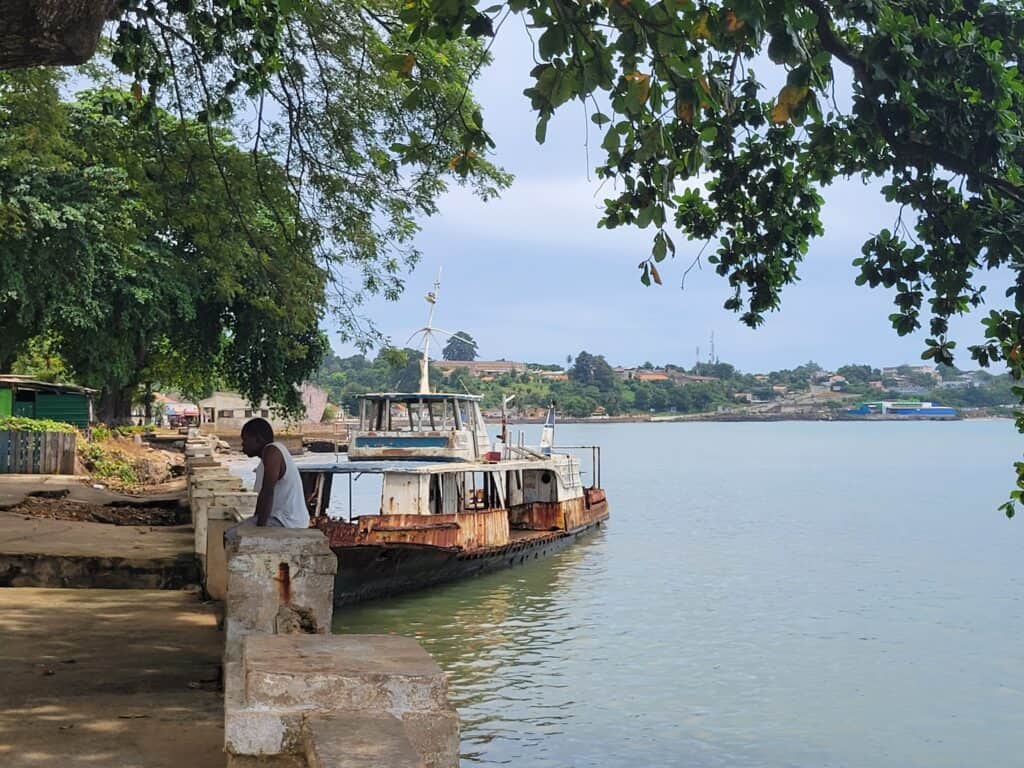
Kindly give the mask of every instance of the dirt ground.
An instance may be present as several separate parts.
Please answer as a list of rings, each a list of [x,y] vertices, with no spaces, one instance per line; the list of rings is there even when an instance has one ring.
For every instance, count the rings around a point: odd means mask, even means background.
[[[189,524],[189,512],[187,507],[174,503],[149,506],[135,505],[100,505],[69,499],[65,497],[43,497],[30,495],[20,503],[8,509],[10,513],[37,518],[102,523],[117,525],[148,526],[169,526]]]
[[[0,764],[6,768],[223,768],[223,705],[219,687],[219,661],[224,646],[213,613],[193,595],[177,591],[24,589],[0,589]]]

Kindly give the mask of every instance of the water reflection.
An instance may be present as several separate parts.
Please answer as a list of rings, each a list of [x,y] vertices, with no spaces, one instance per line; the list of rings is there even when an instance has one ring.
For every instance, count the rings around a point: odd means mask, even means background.
[[[401,597],[341,609],[335,617],[334,632],[392,632],[416,637],[449,674],[453,702],[462,717],[463,762],[492,764],[490,756],[496,752],[535,761],[546,738],[564,733],[576,702],[558,664],[563,645],[590,632],[586,619],[567,595],[579,595],[580,584],[597,569],[605,532],[601,530],[553,557],[502,572]]]

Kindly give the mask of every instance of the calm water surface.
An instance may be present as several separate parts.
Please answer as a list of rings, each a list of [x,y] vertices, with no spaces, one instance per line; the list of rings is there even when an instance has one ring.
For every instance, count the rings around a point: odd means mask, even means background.
[[[1011,767],[1024,766],[1024,519],[1007,522],[995,508],[1011,485],[1011,465],[1023,445],[1009,422],[913,423],[831,423],[564,425],[557,430],[559,443],[601,443],[612,518],[607,528],[566,553],[513,570],[337,612],[335,632],[401,633],[418,638],[449,673],[452,696],[463,720],[463,766],[730,766]]]

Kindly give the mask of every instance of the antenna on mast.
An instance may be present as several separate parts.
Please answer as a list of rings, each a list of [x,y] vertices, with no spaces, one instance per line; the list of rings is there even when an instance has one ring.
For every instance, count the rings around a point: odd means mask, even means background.
[[[419,394],[430,394],[429,375],[429,363],[430,345],[435,334],[441,334],[448,337],[455,337],[467,341],[471,341],[458,334],[438,328],[434,328],[432,324],[435,308],[439,298],[441,275],[440,266],[433,286],[433,290],[427,293],[424,297],[429,306],[427,323],[424,327],[414,332],[405,343],[409,344],[418,335],[422,334],[423,343],[420,364],[420,377]]]

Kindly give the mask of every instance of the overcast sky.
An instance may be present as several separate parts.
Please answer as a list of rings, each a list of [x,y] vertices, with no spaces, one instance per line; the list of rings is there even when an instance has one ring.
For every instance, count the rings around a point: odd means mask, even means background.
[[[721,308],[729,293],[728,284],[708,267],[690,272],[683,291],[679,279],[702,245],[674,236],[679,253],[660,269],[665,285],[645,288],[635,266],[650,253],[652,230],[598,230],[602,195],[590,169],[600,160],[602,132],[587,121],[580,106],[568,104],[549,126],[545,145],[534,143],[535,117],[522,90],[529,86],[530,47],[522,25],[511,19],[493,45],[494,64],[484,72],[475,91],[483,107],[485,125],[497,144],[496,161],[517,178],[499,200],[481,203],[467,191],[456,187],[440,201],[440,214],[425,223],[417,243],[425,257],[407,281],[407,292],[398,302],[370,301],[365,308],[381,330],[400,346],[426,320],[424,296],[440,267],[444,270],[435,326],[469,332],[477,341],[481,358],[564,364],[566,356],[583,350],[604,355],[612,364],[635,365],[645,362],[693,365],[698,348],[706,360],[712,332],[718,357],[747,371],[787,368],[812,360],[830,369],[851,361],[887,365],[918,362],[925,335],[899,338],[886,319],[893,310],[889,293],[855,286],[856,269],[851,265],[866,237],[893,224],[895,212],[876,191],[855,180],[825,189],[825,236],[813,242],[800,272],[802,281],[784,289],[782,309],[755,331],[741,325],[737,315]],[[965,349],[982,338],[977,315],[953,323],[962,367],[973,368]],[[334,336],[331,341],[340,355],[354,353]],[[1003,295],[996,286],[989,286],[990,301]]]

